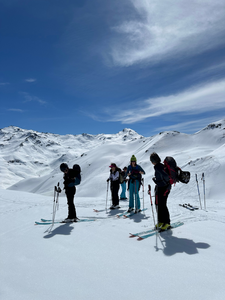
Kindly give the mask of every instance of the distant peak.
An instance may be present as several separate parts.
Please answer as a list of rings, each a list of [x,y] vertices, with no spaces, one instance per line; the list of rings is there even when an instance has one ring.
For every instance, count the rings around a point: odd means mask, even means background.
[[[223,126],[225,129],[225,119],[220,120],[209,124],[202,130],[210,130],[218,128],[222,128]]]
[[[120,130],[120,133],[131,134],[129,135],[139,134],[137,132],[132,129],[128,128],[124,128],[121,132]]]

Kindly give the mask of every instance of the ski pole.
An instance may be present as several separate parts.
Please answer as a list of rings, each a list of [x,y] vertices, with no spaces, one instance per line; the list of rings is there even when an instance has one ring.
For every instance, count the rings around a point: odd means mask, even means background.
[[[200,194],[198,181],[197,176],[197,174],[195,174],[196,176],[196,180],[198,192],[199,197],[200,207],[202,209],[201,199]]]
[[[138,209],[137,206],[137,191],[136,180],[134,181],[135,187],[135,209],[137,210]]]
[[[143,211],[144,209],[144,178],[142,178],[142,184],[143,198]]]
[[[107,207],[108,197],[109,183],[109,181],[107,181],[107,186],[106,199],[106,210],[107,212]]]
[[[151,186],[149,183],[148,188],[148,193],[150,197],[150,201],[151,205],[153,218],[154,224],[154,228],[156,228],[155,218],[154,214],[153,205],[151,193]]]
[[[53,209],[52,225],[53,227],[55,219],[56,211],[59,207],[59,201],[58,203],[59,195],[60,191],[61,193],[61,188],[59,187],[59,183],[58,181],[58,185],[54,187],[54,194]]]
[[[203,172],[202,174],[203,186],[204,200],[204,208],[206,211],[206,205],[205,192],[205,176]]]
[[[52,221],[52,225],[54,223],[55,215],[55,207],[56,193],[56,186],[54,186],[54,193],[53,206]]]

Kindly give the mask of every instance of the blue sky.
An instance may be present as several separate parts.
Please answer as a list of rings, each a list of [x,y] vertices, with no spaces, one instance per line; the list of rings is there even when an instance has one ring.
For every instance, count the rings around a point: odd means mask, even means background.
[[[165,130],[175,130],[188,133],[196,132],[211,122],[225,118],[225,6],[223,0],[123,0],[31,0],[0,0],[0,99],[1,103],[0,120],[0,128],[12,125],[27,129],[62,134],[97,133],[115,133],[125,128],[131,128],[146,137]]]

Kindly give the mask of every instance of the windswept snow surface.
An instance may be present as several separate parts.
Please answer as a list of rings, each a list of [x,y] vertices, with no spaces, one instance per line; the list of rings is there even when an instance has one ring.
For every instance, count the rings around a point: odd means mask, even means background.
[[[187,300],[191,299],[220,300],[224,299],[225,289],[224,285],[225,273],[224,265],[225,257],[224,247],[225,241],[225,204],[216,200],[209,202],[207,211],[201,210],[191,212],[179,206],[179,200],[170,196],[169,205],[172,221],[183,221],[184,225],[171,231],[163,233],[159,237],[153,236],[140,242],[135,238],[129,238],[129,232],[139,232],[153,226],[153,222],[150,206],[146,198],[146,214],[138,214],[128,219],[118,218],[114,216],[115,211],[94,213],[92,208],[105,208],[105,198],[89,198],[76,197],[77,212],[80,218],[96,218],[95,222],[64,224],[57,224],[52,228],[48,225],[34,225],[34,221],[40,221],[40,217],[51,218],[53,198],[46,196],[42,196],[29,193],[5,190],[0,190],[1,215],[0,224],[1,246],[1,262],[0,275],[2,300],[40,300],[58,300],[66,298],[85,300],[92,299],[101,300],[128,299]],[[66,197],[59,197],[59,209],[56,215],[57,219],[63,219],[67,214]],[[126,211],[127,203],[121,201],[121,209],[116,212]],[[198,201],[188,200],[196,205]]]
[[[0,282],[0,300],[40,300],[59,300],[67,298],[82,300],[121,299],[187,300],[191,299],[218,300],[224,299],[225,289],[224,247],[225,241],[225,203],[224,199],[225,189],[225,121],[221,120],[210,125],[194,135],[188,135],[176,132],[164,132],[153,137],[145,138],[128,129],[114,135],[97,135],[61,136],[28,131],[15,127],[3,128],[0,133],[0,151],[2,189],[0,189],[0,231],[1,241]],[[147,188],[148,183],[152,184],[153,168],[149,161],[149,155],[155,150],[163,159],[166,155],[175,157],[180,167],[191,172],[191,180],[187,185],[180,183],[173,187],[168,199],[168,204],[172,222],[183,221],[183,226],[142,241],[129,237],[129,233],[139,232],[153,227],[153,220]],[[120,201],[121,209],[114,211],[104,210],[106,203],[106,179],[109,173],[109,162],[115,162],[121,167],[127,165],[132,154],[136,154],[139,164],[146,170],[144,192],[140,191],[142,206],[149,208],[144,212],[126,219],[114,217],[116,213],[127,211],[128,202]],[[62,174],[58,170],[60,162],[68,162],[70,166],[75,163],[80,163],[82,170],[82,183],[77,188],[75,199],[78,218],[95,218],[95,222],[89,222],[66,224],[55,224],[53,228],[48,225],[33,225],[36,220],[52,218],[53,200],[53,188],[59,181],[62,188]],[[181,203],[189,203],[199,207],[199,199],[194,174],[198,174],[199,185],[203,210],[190,211],[178,205]],[[59,207],[55,219],[60,220],[67,216],[67,207],[65,193],[59,195]],[[206,209],[204,209],[203,183],[200,177],[204,171],[206,179]],[[92,209],[101,209],[100,213],[95,213]]]

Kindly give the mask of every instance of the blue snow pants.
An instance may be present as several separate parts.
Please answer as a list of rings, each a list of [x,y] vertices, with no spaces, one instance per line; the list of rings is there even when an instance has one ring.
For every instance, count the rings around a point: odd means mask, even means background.
[[[138,180],[133,181],[135,182],[130,181],[129,190],[129,208],[134,208],[134,204],[136,209],[140,209],[140,203],[139,190],[139,186],[140,184]]]
[[[120,199],[126,199],[126,182],[125,181],[122,183],[121,184],[122,191],[120,195]]]

